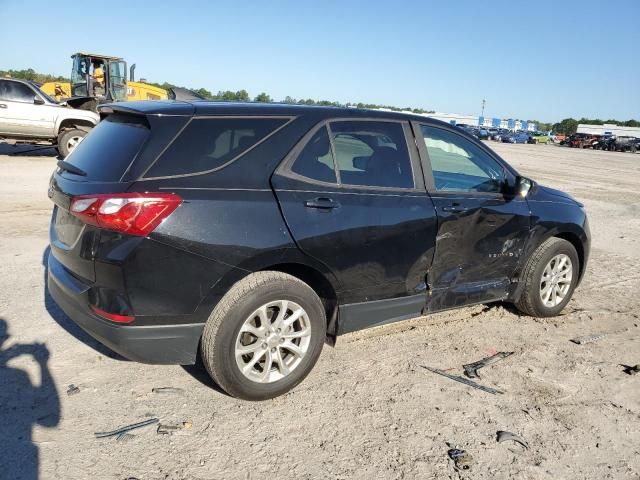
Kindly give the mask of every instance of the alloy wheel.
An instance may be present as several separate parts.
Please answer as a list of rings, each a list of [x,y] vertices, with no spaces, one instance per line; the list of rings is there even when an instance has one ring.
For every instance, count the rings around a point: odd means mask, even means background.
[[[245,377],[252,381],[260,383],[269,383],[277,381],[287,376],[298,367],[309,350],[311,331],[311,323],[305,310],[295,302],[284,300],[277,300],[265,304],[258,308],[244,321],[236,339],[234,352],[237,366]]]
[[[551,259],[544,268],[540,284],[540,298],[545,306],[551,308],[555,307],[563,301],[570,289],[573,274],[572,269],[572,265],[570,257],[565,254],[558,254]]]
[[[77,146],[79,144],[80,144],[84,137],[80,136],[73,136],[68,139],[67,144],[67,150],[70,152],[74,150]]]

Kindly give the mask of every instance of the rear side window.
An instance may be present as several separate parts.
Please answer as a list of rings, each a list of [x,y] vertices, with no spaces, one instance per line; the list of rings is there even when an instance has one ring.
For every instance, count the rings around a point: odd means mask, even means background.
[[[329,138],[326,126],[324,126],[317,131],[305,146],[290,169],[295,173],[314,180],[331,183],[336,183],[335,167]]]
[[[220,118],[197,118],[192,120],[177,138],[144,176],[148,178],[202,173],[222,167],[246,152],[269,135],[289,121],[285,118]]]
[[[334,137],[335,153],[340,176],[340,182],[345,185],[402,188],[413,188],[414,184],[410,158],[402,124],[395,122],[367,121],[342,121],[330,123],[330,128]]]
[[[113,114],[102,120],[65,160],[87,173],[87,179],[95,181],[115,182],[119,181],[146,141],[150,133],[149,126],[143,117],[118,114]],[[74,175],[66,171],[62,175]]]

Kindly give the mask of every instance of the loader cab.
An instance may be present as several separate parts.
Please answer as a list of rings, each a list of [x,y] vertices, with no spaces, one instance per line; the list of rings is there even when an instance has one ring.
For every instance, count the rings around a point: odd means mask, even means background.
[[[71,95],[72,99],[69,103],[74,103],[76,107],[94,110],[97,105],[108,102],[127,101],[127,86],[126,63],[122,58],[85,53],[72,54],[73,64],[71,75]]]

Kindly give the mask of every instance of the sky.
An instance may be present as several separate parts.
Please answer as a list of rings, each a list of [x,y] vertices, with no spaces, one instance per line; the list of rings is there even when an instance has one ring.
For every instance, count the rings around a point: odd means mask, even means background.
[[[492,1],[462,0],[444,1],[338,0],[308,1],[121,1],[68,3],[34,0],[0,0],[0,70],[32,68],[39,72],[68,76],[71,69],[70,54],[80,50],[120,56],[137,65],[136,77],[213,91],[246,89],[252,97],[264,90],[276,100],[292,97],[383,104],[465,114],[481,114],[482,99],[486,100],[485,116],[554,122],[569,117],[640,119],[640,0]]]

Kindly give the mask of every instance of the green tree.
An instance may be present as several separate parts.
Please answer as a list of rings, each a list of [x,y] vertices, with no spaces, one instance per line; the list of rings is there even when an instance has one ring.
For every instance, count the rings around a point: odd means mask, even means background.
[[[568,118],[562,120],[562,121],[553,125],[553,130],[557,132],[562,133],[569,135],[576,133],[578,124],[578,121],[572,118]]]
[[[212,93],[208,90],[204,88],[200,88],[196,90],[193,91],[197,94],[207,99],[212,99],[213,97]]]
[[[254,101],[257,102],[268,103],[273,102],[273,100],[270,95],[264,92],[262,92],[255,97]]]

